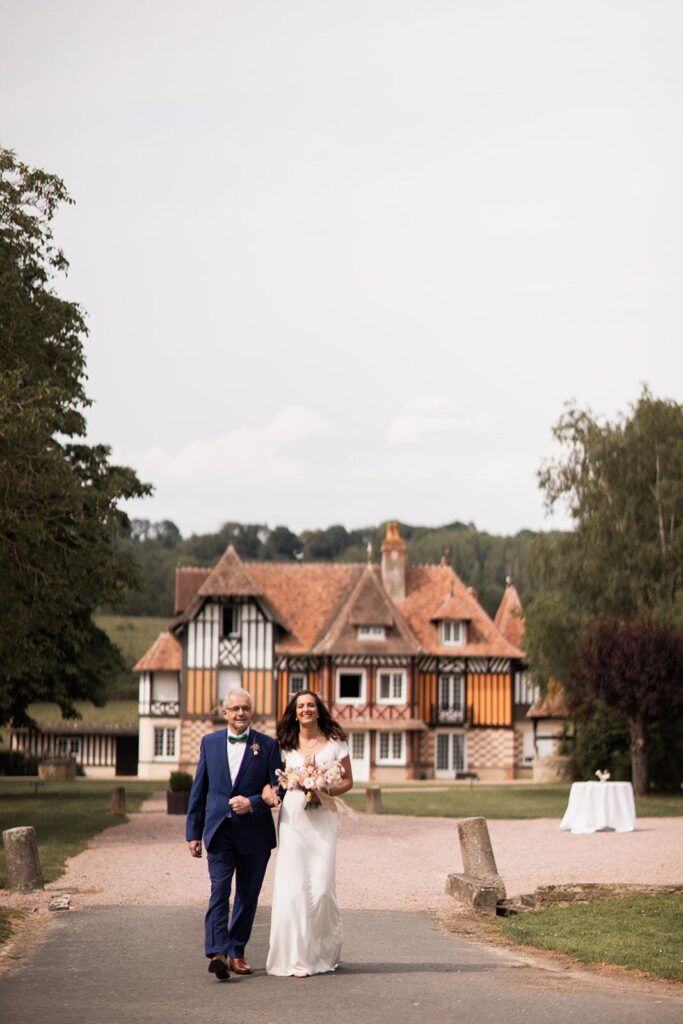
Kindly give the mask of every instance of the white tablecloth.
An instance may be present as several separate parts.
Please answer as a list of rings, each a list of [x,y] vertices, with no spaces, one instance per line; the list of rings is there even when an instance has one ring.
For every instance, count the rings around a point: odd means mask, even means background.
[[[634,831],[636,818],[634,797],[631,782],[597,782],[580,782],[572,784],[567,809],[560,825],[560,829],[569,830],[574,834],[586,834],[607,828],[620,832]]]

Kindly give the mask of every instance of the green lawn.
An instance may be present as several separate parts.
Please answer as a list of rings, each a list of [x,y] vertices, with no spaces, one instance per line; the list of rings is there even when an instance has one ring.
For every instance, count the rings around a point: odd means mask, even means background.
[[[166,618],[139,616],[109,615],[99,614],[94,617],[95,623],[106,633],[110,640],[119,647],[127,667],[131,668],[154,642],[162,631],[166,630],[170,620]]]
[[[390,792],[388,785],[382,794],[382,813],[417,816],[440,816],[457,818],[475,816],[482,816],[492,819],[562,818],[567,806],[569,785],[538,786],[534,785],[490,785],[475,783],[472,787],[465,785],[430,791],[430,787]],[[671,795],[652,795],[636,801],[637,817],[683,816],[683,795]],[[355,790],[344,798],[355,810],[365,811],[365,786],[356,784]]]
[[[640,895],[602,900],[587,904],[530,911],[511,918],[501,919],[499,925],[504,934],[514,942],[567,954],[580,962],[614,964],[651,973],[670,980],[683,981],[683,894],[651,895]]]
[[[108,827],[127,820],[123,815],[112,815],[110,811],[111,790],[117,784],[116,780],[76,780],[70,783],[45,783],[35,794],[33,782],[26,780],[5,780],[0,777],[0,831],[19,826],[33,826],[36,830],[42,869],[46,881],[53,881],[63,873],[65,861],[84,849],[90,837]],[[126,782],[128,810],[135,811],[146,796],[164,786],[161,782]],[[0,850],[0,888],[7,886],[4,851]]]

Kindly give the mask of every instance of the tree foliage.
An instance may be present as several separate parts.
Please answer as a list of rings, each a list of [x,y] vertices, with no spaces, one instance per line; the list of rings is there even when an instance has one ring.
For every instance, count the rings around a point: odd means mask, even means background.
[[[598,702],[613,709],[628,723],[631,739],[632,779],[636,792],[641,795],[646,792],[648,779],[647,750],[647,724],[683,715],[683,635],[668,624],[642,617],[630,620],[619,620],[607,617],[597,619],[585,635],[575,668],[568,678],[568,702],[571,710],[580,717],[590,719]]]
[[[532,547],[529,568],[534,597],[527,603],[525,645],[531,669],[541,683],[553,677],[563,682],[570,705],[587,713],[585,701],[600,698],[612,706],[619,706],[629,715],[616,675],[603,675],[604,686],[587,690],[581,666],[596,657],[596,644],[604,644],[606,657],[617,653],[607,642],[607,626],[598,626],[599,620],[608,620],[612,631],[642,629],[653,643],[645,624],[651,621],[663,629],[671,621],[679,630],[683,621],[683,407],[671,400],[655,399],[645,387],[634,407],[614,423],[599,423],[590,412],[569,406],[553,432],[564,450],[562,456],[546,465],[539,475],[549,509],[565,502],[576,526],[572,532],[539,536]],[[644,703],[646,721],[655,721],[667,714],[667,703],[653,697]],[[640,743],[632,732],[632,750]],[[646,658],[647,648],[642,646],[638,656]],[[664,686],[660,676],[656,687]]]
[[[51,285],[55,275],[66,271],[68,263],[53,241],[51,222],[59,205],[71,201],[60,179],[22,164],[10,150],[0,150],[0,513],[0,705],[0,721],[25,722],[26,707],[34,700],[57,701],[65,715],[72,715],[74,699],[100,699],[109,677],[121,667],[117,651],[92,621],[92,612],[101,602],[116,602],[137,578],[135,562],[114,548],[113,539],[127,520],[117,507],[120,500],[149,493],[130,468],[111,465],[108,447],[85,444],[85,370],[83,340],[87,329],[79,305],[60,299]]]

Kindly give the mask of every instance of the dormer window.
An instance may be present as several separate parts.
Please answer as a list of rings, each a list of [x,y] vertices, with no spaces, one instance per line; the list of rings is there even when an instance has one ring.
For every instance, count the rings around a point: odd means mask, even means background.
[[[358,640],[369,640],[382,641],[386,639],[385,626],[358,626],[357,634]]]
[[[450,646],[457,647],[464,646],[466,642],[466,623],[461,620],[446,620],[441,623],[441,644],[444,646]]]
[[[222,607],[222,637],[234,636],[238,636],[240,632],[240,626],[239,605],[235,604],[227,604]]]

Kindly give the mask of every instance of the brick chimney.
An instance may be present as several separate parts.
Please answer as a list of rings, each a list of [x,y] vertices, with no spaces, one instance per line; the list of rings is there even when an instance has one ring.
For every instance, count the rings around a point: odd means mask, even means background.
[[[397,522],[388,522],[386,529],[386,536],[381,548],[381,572],[383,585],[389,596],[395,602],[402,602],[405,597],[405,561],[406,543],[400,536]]]

